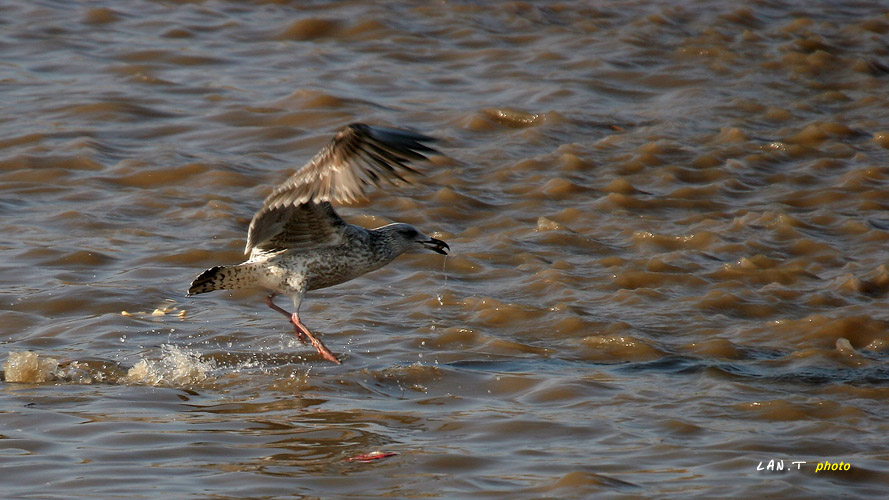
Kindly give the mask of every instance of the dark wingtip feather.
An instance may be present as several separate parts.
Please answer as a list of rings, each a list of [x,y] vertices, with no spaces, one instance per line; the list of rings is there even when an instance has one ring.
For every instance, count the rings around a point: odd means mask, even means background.
[[[406,130],[380,126],[363,124],[358,123],[349,126],[357,129],[362,132],[367,133],[373,138],[387,142],[393,143],[422,151],[436,151],[432,148],[421,144],[423,142],[439,142],[436,138],[417,132]]]
[[[226,266],[215,266],[204,271],[194,279],[189,288],[186,296],[192,296],[197,294],[209,292],[217,289],[216,284],[216,280],[217,274]]]

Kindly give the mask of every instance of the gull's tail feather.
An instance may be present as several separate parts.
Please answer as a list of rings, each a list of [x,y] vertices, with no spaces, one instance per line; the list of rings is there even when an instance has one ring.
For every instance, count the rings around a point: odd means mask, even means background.
[[[248,288],[254,286],[255,279],[252,277],[258,270],[256,264],[249,264],[248,263],[230,266],[216,266],[206,270],[196,277],[189,287],[187,295],[189,296],[221,289],[235,289]]]

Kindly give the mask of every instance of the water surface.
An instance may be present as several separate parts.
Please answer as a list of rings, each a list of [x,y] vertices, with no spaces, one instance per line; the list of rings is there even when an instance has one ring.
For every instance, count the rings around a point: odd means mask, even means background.
[[[6,381],[0,384],[0,459],[4,496],[19,498],[338,498],[384,496],[404,498],[554,498],[825,497],[872,498],[886,494],[889,378],[889,214],[889,18],[881,2],[654,2],[392,2],[376,7],[357,2],[4,2],[0,8],[0,281],[0,336]],[[398,219],[450,243],[452,256],[406,255],[382,270],[339,286],[308,294],[301,317],[345,363],[335,367],[295,340],[286,322],[263,304],[261,291],[183,297],[192,278],[208,266],[240,262],[248,222],[271,187],[309,159],[342,126],[355,121],[412,128],[439,138],[441,152],[413,184],[375,192],[368,201],[340,211],[370,228]],[[851,463],[850,471],[816,472],[817,462]],[[349,459],[376,451],[395,454],[367,462]],[[773,459],[797,471],[764,471]]]

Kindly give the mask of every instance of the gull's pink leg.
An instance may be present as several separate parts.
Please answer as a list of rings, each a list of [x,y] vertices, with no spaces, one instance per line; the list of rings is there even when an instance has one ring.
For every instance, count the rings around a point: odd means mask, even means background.
[[[265,300],[266,304],[272,309],[286,316],[290,321],[291,317],[291,313],[276,305],[273,301],[273,299],[277,294],[272,294],[267,296]],[[295,324],[294,326],[295,334],[301,342],[305,342],[308,340],[299,328]]]
[[[295,311],[291,316],[291,321],[296,329],[301,330],[301,333],[306,336],[322,357],[337,364],[341,363],[331,351],[317,338],[309,331],[307,327],[300,322],[298,315]]]
[[[337,364],[341,363],[329,349],[317,338],[311,333],[305,325],[301,323],[297,312],[291,313],[278,306],[272,301],[276,294],[272,294],[266,297],[266,304],[274,310],[288,317],[294,328],[295,333],[300,340],[304,342],[307,340],[313,345],[322,357]]]

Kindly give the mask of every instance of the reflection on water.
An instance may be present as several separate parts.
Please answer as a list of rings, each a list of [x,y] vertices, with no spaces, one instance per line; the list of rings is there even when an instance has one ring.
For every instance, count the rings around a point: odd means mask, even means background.
[[[152,2],[7,2],[0,5],[0,103],[0,250],[0,328],[4,350],[0,444],[5,496],[123,497],[566,497],[880,497],[889,478],[885,456],[889,269],[889,136],[885,54],[889,23],[882,3],[710,2],[698,9],[671,2],[589,2],[480,4]],[[398,220],[422,227],[452,245],[452,256],[410,255],[360,279],[307,295],[302,318],[345,363],[327,365],[262,303],[262,292],[215,293],[199,300],[183,297],[190,278],[209,265],[241,262],[247,223],[271,187],[316,152],[338,127],[356,121],[411,128],[440,138],[442,152],[413,182],[340,211],[351,221],[371,227]],[[799,471],[756,470],[770,460],[805,461]],[[851,463],[850,471],[814,472],[823,461]]]

